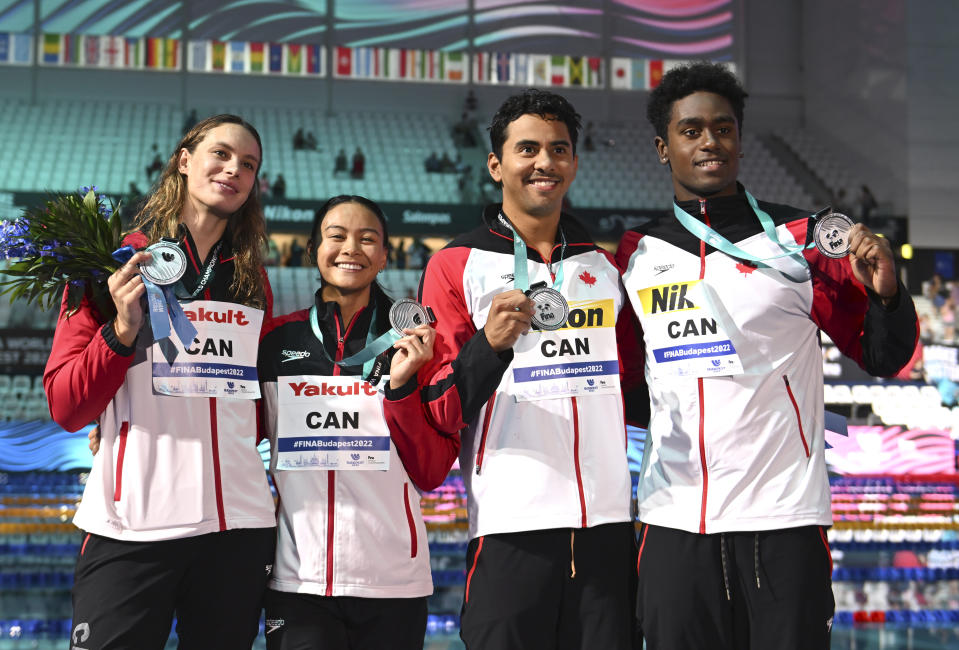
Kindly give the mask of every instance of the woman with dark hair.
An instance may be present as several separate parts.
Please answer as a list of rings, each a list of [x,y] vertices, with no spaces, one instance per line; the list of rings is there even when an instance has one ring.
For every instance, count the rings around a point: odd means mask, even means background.
[[[124,243],[139,251],[107,280],[115,315],[101,312],[87,294],[78,311],[68,316],[65,301],[43,379],[53,419],[72,432],[98,419],[101,443],[74,521],[84,534],[75,574],[72,642],[74,647],[163,649],[175,616],[181,649],[250,648],[257,632],[263,592],[272,567],[275,541],[274,505],[256,442],[256,348],[263,318],[270,315],[272,297],[261,262],[266,227],[255,184],[263,150],[256,129],[235,115],[218,115],[196,123],[176,146]],[[157,282],[173,280],[166,291],[197,331],[194,339],[154,335],[154,327],[168,315],[153,308],[147,319],[144,304],[151,274]],[[158,279],[158,263],[173,275]]]
[[[384,338],[396,317],[392,303],[374,279],[387,264],[388,238],[385,217],[377,204],[363,197],[342,195],[329,200],[316,214],[307,250],[322,279],[312,307],[275,320],[260,345],[258,373],[262,385],[265,426],[272,442],[271,468],[280,498],[277,554],[266,600],[266,636],[268,650],[333,649],[422,649],[426,623],[426,597],[433,591],[419,492],[441,485],[458,452],[458,439],[439,434],[426,423],[417,383],[417,370],[431,358],[435,333],[424,310],[410,301],[399,305],[418,315],[392,337]]]

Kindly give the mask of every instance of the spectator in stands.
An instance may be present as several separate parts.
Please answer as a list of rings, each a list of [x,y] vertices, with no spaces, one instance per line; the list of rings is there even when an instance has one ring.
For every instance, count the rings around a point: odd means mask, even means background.
[[[461,119],[452,128],[451,136],[458,147],[467,148],[472,148],[477,146],[476,135],[476,121],[465,112],[461,115]]]
[[[579,116],[567,100],[553,93],[532,89],[506,99],[494,116],[490,130],[489,175],[503,186],[502,203],[487,207],[482,226],[458,238],[431,256],[421,283],[421,298],[437,312],[435,356],[422,374],[428,386],[426,408],[437,429],[463,438],[460,464],[469,500],[468,584],[464,598],[461,635],[470,650],[565,648],[627,650],[633,645],[635,535],[629,509],[630,491],[614,329],[623,298],[618,269],[575,219],[560,212],[561,202],[577,172],[576,142],[580,129]],[[590,328],[569,325],[579,347],[576,366],[604,369],[587,378],[522,382],[523,375],[561,366],[553,353],[574,339],[530,326],[534,305],[524,293],[524,273],[531,283],[552,284],[568,298],[602,307],[603,317]]]
[[[352,159],[351,178],[356,179],[363,179],[365,172],[365,156],[360,147],[357,147],[353,155]]]
[[[441,157],[439,161],[439,171],[442,173],[454,173],[456,170],[456,165],[447,152],[444,152]]]
[[[432,151],[430,155],[424,162],[425,171],[429,173],[436,173],[440,171],[441,164],[440,160],[435,151]]]
[[[854,216],[852,206],[848,200],[845,188],[839,188],[832,200],[832,210],[851,217]]]
[[[294,150],[301,150],[306,148],[306,139],[303,128],[301,127],[294,133],[292,145]]]
[[[878,207],[878,203],[875,197],[867,185],[863,184],[860,188],[859,194],[857,198],[859,209],[859,218],[860,222],[868,226],[870,223],[872,212]]]
[[[294,237],[289,246],[288,253],[286,257],[286,262],[285,266],[292,267],[302,267],[304,260],[304,254],[306,251],[300,243],[298,238]]]
[[[282,173],[278,173],[271,186],[271,192],[273,197],[279,199],[286,199],[286,182]]]
[[[956,325],[956,302],[951,293],[944,301],[941,307],[939,308],[940,318],[943,328],[943,342],[950,344],[955,343]]]
[[[266,248],[264,255],[264,266],[279,266],[281,261],[281,255],[278,247],[274,239],[271,237],[267,239]]]
[[[316,150],[318,146],[318,142],[316,137],[311,130],[310,132],[307,132],[304,141],[304,148],[311,150]]]
[[[158,149],[158,145],[155,143],[151,146],[152,156],[150,163],[146,167],[147,184],[152,184],[155,176],[163,169],[163,162]]]
[[[423,269],[431,253],[431,251],[419,237],[413,237],[407,249],[407,262],[408,268],[416,270]]]
[[[404,246],[404,239],[400,238],[396,246],[391,248],[391,253],[393,257],[393,265],[395,269],[403,270],[407,268],[407,258]]]
[[[333,175],[334,179],[339,173],[348,173],[348,159],[344,149],[341,148],[338,153],[335,159],[335,165],[333,171]]]
[[[589,151],[591,152],[595,150],[595,130],[593,122],[589,121],[587,124],[584,134],[584,138],[583,147],[585,151]]]
[[[254,188],[262,151],[257,131],[238,116],[218,115],[199,122],[181,140],[164,166],[154,191],[123,242],[137,249],[164,241],[169,250],[136,253],[107,280],[112,304],[96,306],[86,299],[68,319],[64,300],[43,379],[52,418],[71,432],[98,420],[101,444],[73,522],[84,532],[75,572],[72,637],[85,648],[163,648],[175,615],[181,647],[232,649],[250,648],[258,631],[263,594],[274,558],[275,522],[274,504],[256,443],[256,384],[239,380],[213,385],[192,369],[220,367],[213,341],[231,345],[230,365],[254,377],[261,320],[272,311],[261,260],[266,224]],[[172,289],[187,309],[234,315],[210,328],[201,317],[194,321],[198,339],[211,345],[191,350],[186,364],[181,344],[170,339],[156,341],[145,308],[145,285],[139,269],[160,259],[183,259],[186,273]]]
[[[188,115],[185,117],[182,129],[182,134],[186,134],[188,132],[195,126],[198,121],[197,110],[192,108]]]
[[[271,184],[267,173],[265,171],[260,173],[258,180],[258,183],[260,195],[261,198],[268,198],[271,194]]]
[[[469,89],[467,94],[464,100],[464,110],[466,114],[471,115],[475,113],[478,107],[478,101],[474,92],[473,89]]]
[[[272,649],[315,648],[361,648],[371,650],[422,650],[427,620],[427,597],[433,592],[425,526],[420,512],[419,491],[433,490],[443,482],[459,450],[458,437],[438,434],[425,420],[416,373],[431,357],[435,332],[426,322],[411,330],[384,351],[382,370],[373,363],[380,355],[371,354],[368,361],[350,359],[370,349],[370,342],[389,331],[391,301],[375,281],[388,262],[388,241],[385,217],[377,204],[360,196],[336,196],[317,211],[308,245],[311,259],[322,280],[311,307],[277,320],[261,342],[258,371],[264,397],[264,424],[272,446],[271,469],[280,495],[277,555],[266,599],[267,646]],[[310,421],[318,412],[350,414],[357,414],[354,434],[377,444],[350,459],[350,450],[284,454],[283,443],[301,439],[330,440],[330,429],[309,434],[290,422]],[[339,390],[291,393],[287,383],[305,379]],[[389,377],[378,390],[365,380],[376,383],[381,373]],[[295,464],[302,456],[327,465]],[[328,468],[331,457],[339,462],[335,471]]]
[[[918,333],[912,299],[897,279],[891,245],[859,223],[849,232],[849,256],[835,260],[805,246],[812,226],[809,211],[757,201],[738,182],[745,90],[724,65],[700,62],[671,69],[650,94],[647,107],[660,163],[670,171],[675,198],[672,212],[624,234],[616,257],[637,319],[637,333],[622,339],[621,352],[632,342],[645,348],[645,364],[630,364],[623,379],[627,389],[652,380],[647,389],[627,390],[627,415],[649,428],[637,495],[641,523],[637,612],[648,650],[683,648],[737,649],[742,648],[827,649],[834,606],[831,588],[831,559],[824,529],[832,524],[830,492],[824,456],[823,377],[818,331],[822,330],[871,375],[893,376],[910,360]]]

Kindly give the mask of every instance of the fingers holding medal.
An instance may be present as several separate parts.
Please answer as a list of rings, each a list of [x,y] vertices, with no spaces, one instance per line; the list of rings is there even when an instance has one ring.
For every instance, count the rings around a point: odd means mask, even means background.
[[[534,306],[533,301],[522,291],[515,289],[495,295],[491,304],[487,321],[483,329],[490,347],[496,352],[501,352],[513,347],[520,335],[528,331],[532,322]]]
[[[396,341],[392,346],[398,351],[394,354],[390,367],[390,388],[398,389],[409,381],[423,365],[432,359],[435,331],[431,325],[435,320],[432,310],[412,299],[405,299],[395,302],[391,309],[389,316],[391,324],[397,333],[402,333],[403,337]]]
[[[856,224],[847,216],[840,213],[831,212],[818,218],[814,230],[814,241],[817,248],[823,255],[833,258],[848,257],[854,276],[864,285],[874,291],[886,301],[894,296],[898,290],[895,268],[894,256],[888,240],[873,233],[864,224]]]
[[[107,279],[107,283],[109,291],[117,310],[117,315],[114,322],[114,329],[120,342],[127,346],[131,345],[143,321],[144,315],[144,309],[141,303],[141,299],[145,294],[145,287],[140,276],[139,264],[149,262],[151,258],[150,252],[137,252],[130,259]]]

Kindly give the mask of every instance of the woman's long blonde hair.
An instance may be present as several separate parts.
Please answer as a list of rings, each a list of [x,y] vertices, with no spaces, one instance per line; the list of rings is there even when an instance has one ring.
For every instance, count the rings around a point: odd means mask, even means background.
[[[235,124],[243,127],[254,137],[262,155],[262,146],[259,134],[254,127],[240,117],[229,114],[219,114],[200,121],[183,137],[168,160],[148,200],[135,217],[133,229],[144,232],[152,244],[164,237],[177,237],[181,211],[187,199],[187,186],[185,178],[179,171],[180,152],[185,148],[192,154],[209,131],[223,124]],[[249,196],[241,208],[228,219],[227,230],[233,250],[235,272],[230,288],[239,303],[263,309],[266,303],[262,272],[262,254],[267,240],[265,218],[259,198],[258,175],[262,160],[253,174],[255,179]]]

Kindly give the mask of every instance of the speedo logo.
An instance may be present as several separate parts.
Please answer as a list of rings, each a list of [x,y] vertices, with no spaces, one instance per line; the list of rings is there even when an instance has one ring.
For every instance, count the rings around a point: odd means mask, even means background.
[[[240,310],[229,309],[224,312],[210,310],[200,307],[196,310],[183,310],[190,321],[201,321],[232,324],[243,326],[250,323],[246,318],[244,311]]]
[[[692,302],[687,295],[701,281],[698,280],[684,283],[678,283],[649,287],[642,289],[637,292],[645,314],[651,314],[698,309],[697,305]]]
[[[652,268],[656,273],[656,275],[660,275],[674,268],[675,264],[667,264],[663,265],[657,265]]]
[[[611,298],[597,301],[569,301],[570,309],[566,324],[561,329],[582,329],[611,327],[615,326],[615,317],[614,302]]]
[[[280,362],[283,363],[290,361],[298,360],[310,357],[310,351],[281,350],[281,355],[285,358]]]

